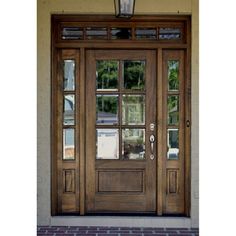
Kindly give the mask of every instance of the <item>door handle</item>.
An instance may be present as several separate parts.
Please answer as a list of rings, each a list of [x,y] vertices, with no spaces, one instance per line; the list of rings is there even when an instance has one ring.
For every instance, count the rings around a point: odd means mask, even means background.
[[[150,140],[151,150],[150,159],[153,160],[155,158],[154,153],[154,147],[155,137],[152,133],[152,135],[150,135],[149,142]]]

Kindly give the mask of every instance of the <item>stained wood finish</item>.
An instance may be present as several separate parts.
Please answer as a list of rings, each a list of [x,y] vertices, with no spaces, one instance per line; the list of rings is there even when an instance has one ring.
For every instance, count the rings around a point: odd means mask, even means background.
[[[184,130],[185,117],[184,113],[185,109],[184,98],[184,75],[185,77],[184,68],[184,50],[164,50],[163,53],[163,104],[165,104],[163,108],[163,147],[163,163],[162,167],[163,175],[163,213],[170,214],[184,214],[185,210],[185,205],[184,201],[185,195],[184,176],[185,174],[184,165],[185,161],[184,144]],[[167,128],[178,128],[179,132],[179,153],[178,160],[167,160]],[[179,125],[171,125],[171,126],[167,124],[167,116],[168,112],[167,107],[167,98],[168,94],[175,95],[179,96]],[[178,75],[179,83],[179,87],[178,91],[174,91],[168,92],[168,61],[175,60],[179,61],[179,71]]]
[[[144,212],[156,212],[156,159],[150,160],[150,150],[149,137],[151,133],[149,127],[150,123],[156,124],[156,72],[155,65],[156,55],[154,51],[144,51],[137,50],[133,51],[123,50],[114,51],[98,50],[88,50],[86,56],[86,93],[87,97],[86,102],[86,154],[86,211],[90,213],[103,212],[125,212],[129,213]],[[96,131],[95,127],[96,121],[96,99],[95,95],[96,87],[96,60],[146,60],[145,82],[146,92],[146,122],[144,127],[146,128],[145,137],[146,142],[145,149],[146,160],[96,160]],[[153,154],[156,156],[156,147]],[[131,126],[123,126],[130,128]],[[138,126],[132,126],[134,128]],[[123,128],[122,124],[120,127]],[[121,81],[121,72],[120,79]]]
[[[117,212],[118,205],[122,212],[155,212],[159,215],[170,214],[181,214],[190,215],[190,199],[191,181],[190,177],[191,111],[191,27],[191,22],[189,16],[136,16],[131,19],[119,19],[112,16],[99,16],[52,15],[52,110],[51,118],[52,150],[52,215],[70,213],[83,215],[89,212],[107,212]],[[140,57],[149,58],[150,76],[157,78],[153,87],[149,86],[149,93],[154,95],[149,98],[148,105],[156,102],[156,135],[155,150],[157,157],[154,167],[155,171],[151,174],[153,182],[148,182],[146,168],[152,168],[148,161],[145,166],[142,161],[132,161],[133,165],[126,161],[108,160],[99,160],[99,164],[96,163],[94,153],[94,134],[95,126],[89,126],[89,119],[94,119],[95,104],[92,104],[90,94],[94,94],[93,84],[87,79],[93,77],[94,69],[90,67],[95,57],[101,57],[108,58],[113,56],[122,57],[121,49],[131,58]],[[181,60],[180,121],[179,127],[180,131],[180,157],[178,161],[174,160],[170,161],[166,160],[166,146],[167,112],[166,101],[167,97],[166,70],[167,60],[174,58]],[[75,125],[70,127],[75,128],[75,153],[76,157],[74,161],[62,161],[62,147],[63,73],[61,63],[66,58],[76,60],[76,88],[74,93],[76,98]],[[109,27],[126,26],[132,26],[132,40],[127,40],[61,40],[61,30],[63,26],[79,26],[77,25],[98,27],[104,25]],[[134,40],[134,28],[138,26],[153,26],[158,28],[158,25],[181,26],[184,34],[180,41],[166,41]],[[144,195],[151,191],[155,188],[155,194],[150,194],[152,200],[147,203]],[[122,178],[126,177],[131,180],[131,175],[135,176],[135,181],[128,181],[127,186],[123,184]],[[112,179],[118,185],[112,185],[106,178]],[[190,127],[186,127],[186,121],[190,121]],[[145,152],[150,152],[148,144]],[[146,133],[146,144],[148,139],[148,133]]]

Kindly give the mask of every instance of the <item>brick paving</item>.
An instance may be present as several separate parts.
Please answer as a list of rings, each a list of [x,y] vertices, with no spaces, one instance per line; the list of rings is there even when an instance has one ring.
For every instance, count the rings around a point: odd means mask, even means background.
[[[89,236],[199,236],[199,228],[159,228],[125,227],[107,227],[85,226],[37,226],[37,236],[64,236],[62,235],[69,236],[84,236],[82,235]]]

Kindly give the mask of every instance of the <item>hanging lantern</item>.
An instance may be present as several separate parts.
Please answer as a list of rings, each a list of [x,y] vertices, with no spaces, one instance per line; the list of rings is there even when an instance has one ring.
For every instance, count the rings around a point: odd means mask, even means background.
[[[115,4],[115,11],[116,17],[120,17],[129,18],[133,16],[134,14],[134,10],[135,0],[114,0]]]

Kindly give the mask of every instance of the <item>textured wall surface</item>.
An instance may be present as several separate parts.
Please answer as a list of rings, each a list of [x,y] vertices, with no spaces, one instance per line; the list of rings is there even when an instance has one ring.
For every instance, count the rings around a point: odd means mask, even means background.
[[[113,0],[38,0],[37,29],[38,44],[37,61],[38,71],[37,69],[38,82],[37,87],[38,91],[37,95],[38,107],[38,138],[37,136],[38,146],[37,154],[38,156],[38,183],[37,187],[38,199],[38,225],[62,224],[66,225],[75,224],[81,221],[85,224],[92,224],[93,220],[88,218],[73,217],[65,218],[51,217],[50,214],[50,134],[50,43],[50,18],[51,14],[56,13],[61,14],[65,13],[84,14],[114,14],[114,7]],[[198,103],[199,82],[198,61],[198,0],[136,0],[135,14],[192,14],[192,143],[191,160],[192,164],[191,169],[192,180],[191,199],[191,219],[184,218],[180,219],[175,218],[169,219],[159,218],[155,220],[144,219],[138,223],[144,226],[147,224],[158,225],[164,224],[165,227],[171,226],[194,227],[198,227],[198,182],[198,174],[199,170],[198,163],[199,156],[198,127]],[[109,218],[105,218],[108,225],[123,224],[125,219],[121,218],[117,221],[109,222]],[[97,224],[104,220],[96,218]]]

